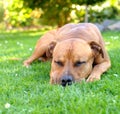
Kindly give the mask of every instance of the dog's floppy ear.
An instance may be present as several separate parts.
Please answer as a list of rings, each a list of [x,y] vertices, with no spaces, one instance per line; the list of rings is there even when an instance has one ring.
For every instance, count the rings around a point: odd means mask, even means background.
[[[104,58],[104,55],[102,47],[98,44],[95,42],[93,41],[89,43],[90,46],[94,53],[95,57],[99,54],[101,54],[102,58]]]
[[[57,43],[56,41],[52,41],[48,46],[48,47],[46,51],[46,55],[48,58],[52,58],[53,51]]]

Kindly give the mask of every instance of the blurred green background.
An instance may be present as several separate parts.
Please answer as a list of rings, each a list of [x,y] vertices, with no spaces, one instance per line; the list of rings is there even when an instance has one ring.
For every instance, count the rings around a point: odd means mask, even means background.
[[[119,20],[120,18],[120,0],[63,0],[65,1],[61,0],[0,0],[0,29],[10,29],[22,27],[26,27],[31,28],[29,27],[34,27],[38,28],[45,25],[55,26],[59,26],[58,27],[70,22],[78,23],[79,22],[92,22],[96,23],[97,22],[99,23],[106,19],[110,19]]]

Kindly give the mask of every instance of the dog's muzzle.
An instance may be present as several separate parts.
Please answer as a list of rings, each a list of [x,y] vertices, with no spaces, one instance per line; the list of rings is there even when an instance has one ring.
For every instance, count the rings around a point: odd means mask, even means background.
[[[72,85],[73,81],[73,77],[70,75],[66,75],[68,76],[62,76],[61,80],[61,84],[64,88],[66,85]]]

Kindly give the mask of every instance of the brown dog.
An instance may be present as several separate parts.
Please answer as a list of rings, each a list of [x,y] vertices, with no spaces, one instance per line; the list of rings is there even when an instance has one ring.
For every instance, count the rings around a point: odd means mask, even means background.
[[[31,57],[28,60],[24,61],[24,66],[28,66],[35,60],[39,58],[40,58],[44,61],[48,60],[48,59],[52,58],[51,70],[50,75],[50,83],[53,84],[60,84],[64,86],[66,86],[66,84],[71,85],[73,81],[74,82],[79,82],[84,79],[87,79],[87,82],[97,80],[99,80],[101,76],[104,72],[108,70],[108,69],[111,65],[109,57],[105,49],[105,45],[103,40],[101,34],[95,25],[88,23],[82,23],[78,24],[67,24],[60,28],[59,29],[50,31],[40,38],[40,39],[37,43],[35,50]]]

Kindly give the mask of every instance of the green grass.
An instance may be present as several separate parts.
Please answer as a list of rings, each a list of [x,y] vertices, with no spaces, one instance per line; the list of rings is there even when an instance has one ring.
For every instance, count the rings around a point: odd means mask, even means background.
[[[108,31],[103,33],[104,38],[106,43],[106,47],[109,53],[111,59],[112,65],[111,69],[108,72],[104,73],[101,80],[96,82],[90,83],[83,82],[79,84],[79,83],[74,84],[71,86],[64,88],[58,85],[50,85],[49,80],[50,62],[43,63],[41,62],[35,62],[28,68],[23,67],[22,64],[23,60],[30,56],[33,51],[36,42],[39,38],[46,31],[26,31],[22,32],[1,32],[0,35],[0,114],[120,114],[120,31]],[[4,106],[9,102],[10,107]]]

